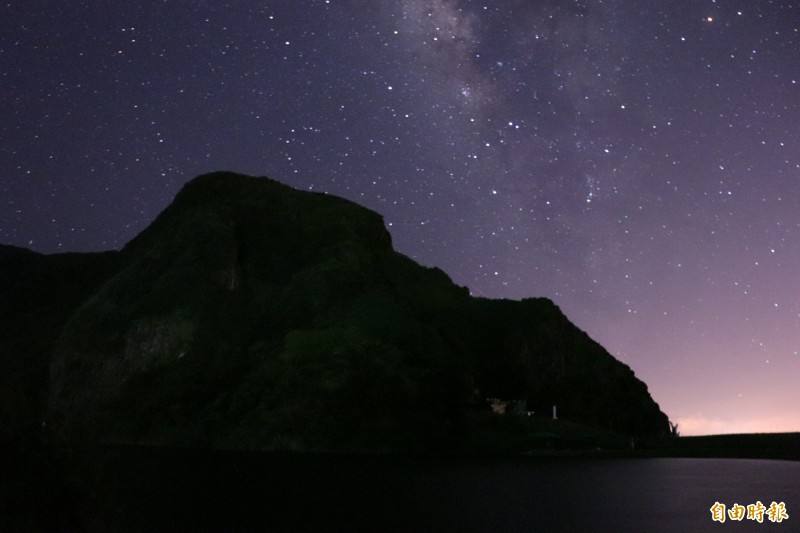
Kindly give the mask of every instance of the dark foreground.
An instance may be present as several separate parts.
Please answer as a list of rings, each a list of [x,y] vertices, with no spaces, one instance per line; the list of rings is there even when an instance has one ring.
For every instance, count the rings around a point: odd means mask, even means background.
[[[654,457],[655,450],[636,451],[626,457],[562,452],[536,457],[471,457],[378,455],[278,454],[119,446],[83,448],[4,450],[3,478],[0,482],[0,531],[282,531],[286,530],[481,531],[702,531],[723,527],[744,531],[765,527],[778,531],[793,531],[800,502],[800,463],[780,460]],[[721,524],[711,521],[710,507],[716,503],[745,504],[784,502],[790,518],[780,523],[746,521]],[[694,442],[698,456],[705,455],[726,439],[754,449],[755,441],[770,442],[775,450],[797,439],[797,434],[681,439],[672,446],[673,455],[689,455]]]

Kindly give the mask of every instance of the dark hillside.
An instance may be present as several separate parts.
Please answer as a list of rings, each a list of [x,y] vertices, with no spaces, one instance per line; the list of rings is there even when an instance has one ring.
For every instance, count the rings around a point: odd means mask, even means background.
[[[561,419],[628,436],[653,437],[668,433],[668,421],[634,374],[573,325],[550,300],[498,301],[473,298],[438,269],[422,267],[394,250],[380,215],[341,198],[295,190],[269,179],[216,172],[189,182],[165,211],[118,254],[43,258],[18,249],[9,265],[40,264],[47,272],[32,275],[36,268],[6,268],[17,290],[13,300],[28,311],[18,316],[17,331],[47,330],[41,340],[28,344],[23,335],[13,334],[4,341],[21,368],[29,353],[37,352],[35,391],[42,391],[42,365],[50,365],[48,428],[56,438],[81,441],[184,445],[243,449],[383,451],[412,450],[459,450],[468,442],[489,442],[493,426],[489,400],[510,405],[509,410],[547,415],[556,404]],[[35,309],[47,309],[48,322],[36,317]]]
[[[97,289],[118,267],[118,258],[115,252],[96,254],[65,253],[47,256],[19,248],[0,245],[0,352],[0,437],[7,438],[37,434],[44,418],[49,363],[53,345],[65,323],[81,302]]]

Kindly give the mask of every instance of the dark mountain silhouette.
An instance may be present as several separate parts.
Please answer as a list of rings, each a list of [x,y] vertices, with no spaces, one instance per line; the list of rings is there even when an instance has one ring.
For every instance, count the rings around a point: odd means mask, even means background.
[[[50,437],[75,441],[186,445],[240,449],[343,450],[469,450],[494,432],[499,420],[514,419],[491,413],[489,398],[508,403],[508,411],[532,411],[549,416],[554,404],[561,420],[637,438],[668,436],[669,422],[635,374],[571,323],[550,300],[539,298],[516,301],[473,298],[438,269],[422,267],[393,249],[380,215],[338,197],[295,190],[269,179],[215,172],[188,183],[154,222],[119,252],[44,256],[12,247],[0,247],[0,283],[3,321],[11,326],[0,337],[0,390],[5,408],[0,414],[2,432],[37,431],[43,422]]]

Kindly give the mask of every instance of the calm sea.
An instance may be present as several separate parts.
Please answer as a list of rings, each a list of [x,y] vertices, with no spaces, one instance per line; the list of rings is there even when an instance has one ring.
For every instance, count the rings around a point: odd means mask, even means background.
[[[526,459],[508,460],[395,457],[269,455],[123,449],[107,451],[93,458],[91,472],[82,478],[91,493],[87,503],[93,529],[152,531],[218,530],[223,531],[612,531],[621,532],[694,531],[800,531],[800,462],[729,459]],[[752,520],[713,522],[710,509],[717,501],[726,506],[755,504],[759,500],[767,509],[773,501],[784,504],[789,518],[773,523],[765,512],[763,524]]]

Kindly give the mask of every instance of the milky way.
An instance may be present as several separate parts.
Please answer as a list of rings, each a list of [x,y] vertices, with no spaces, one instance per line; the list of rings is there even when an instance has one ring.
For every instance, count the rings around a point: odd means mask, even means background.
[[[204,2],[162,1],[109,3],[4,1],[0,12],[0,242],[47,252],[117,249],[148,225],[189,178],[220,168],[271,177],[298,188],[344,196],[383,214],[397,249],[425,265],[438,266],[477,296],[512,298],[550,296],[574,322],[635,371],[682,433],[800,430],[800,116],[800,5],[791,1],[560,0],[484,2],[448,0],[352,1]]]

